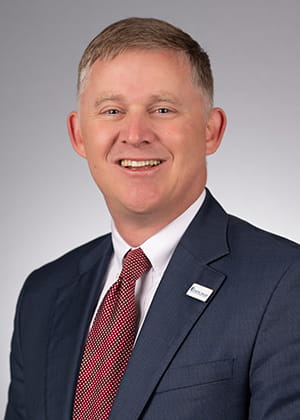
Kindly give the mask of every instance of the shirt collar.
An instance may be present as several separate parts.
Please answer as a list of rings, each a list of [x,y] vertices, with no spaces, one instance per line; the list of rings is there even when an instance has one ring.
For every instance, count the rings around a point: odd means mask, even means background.
[[[154,271],[160,272],[165,268],[182,236],[193,219],[201,207],[204,201],[207,192],[204,190],[199,197],[187,210],[161,230],[148,239],[140,246],[150,261]],[[120,235],[112,220],[112,239],[115,256],[120,267],[122,266],[122,262],[125,255],[131,248]]]

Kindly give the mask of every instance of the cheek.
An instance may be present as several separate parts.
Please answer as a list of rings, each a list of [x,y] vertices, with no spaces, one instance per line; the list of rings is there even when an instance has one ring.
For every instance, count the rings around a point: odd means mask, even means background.
[[[104,149],[102,144],[98,142],[96,144],[95,142],[91,143],[87,142],[86,145],[86,157],[89,168],[94,178],[96,178],[101,171],[102,174],[106,172],[104,172],[104,166],[106,159],[106,153]]]
[[[86,157],[89,163],[90,167],[98,168],[103,162],[107,160],[107,157],[111,149],[111,145],[109,141],[103,136],[97,135],[91,136],[91,135],[84,141],[85,145]]]
[[[200,156],[205,156],[206,151],[205,130],[200,127],[195,127],[191,124],[186,123],[186,124],[180,126],[180,130],[176,127],[168,132],[168,141],[167,145],[171,151],[174,157],[178,159],[184,159],[199,160]]]

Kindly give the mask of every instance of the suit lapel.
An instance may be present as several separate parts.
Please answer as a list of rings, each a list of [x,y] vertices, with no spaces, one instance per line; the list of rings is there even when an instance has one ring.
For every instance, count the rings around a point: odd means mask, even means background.
[[[78,273],[74,279],[70,279],[70,283],[66,286],[58,291],[56,301],[53,310],[53,317],[51,321],[51,328],[49,332],[48,360],[46,384],[47,418],[67,420],[71,419],[74,391],[76,384],[79,367],[88,329],[101,289],[101,283],[106,272],[108,263],[112,252],[112,248],[110,238],[108,237],[88,257],[89,261],[80,261]]]
[[[202,208],[187,230],[175,251],[154,298],[128,365],[111,412],[110,419],[136,420],[141,414],[147,402],[165,371],[182,343],[205,310],[211,303],[225,279],[225,275],[216,271],[209,267],[208,263],[229,253],[226,242],[227,215],[215,201],[208,192]],[[213,290],[211,297],[205,302],[194,299],[185,294],[193,283],[198,283]]]

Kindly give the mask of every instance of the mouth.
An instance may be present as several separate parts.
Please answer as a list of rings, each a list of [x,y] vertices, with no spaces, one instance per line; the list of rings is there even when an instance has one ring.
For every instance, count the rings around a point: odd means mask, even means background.
[[[157,166],[161,164],[163,162],[160,160],[155,159],[145,160],[139,160],[139,161],[127,159],[124,159],[119,161],[120,166],[124,167],[125,168],[134,170],[145,169],[149,169]]]

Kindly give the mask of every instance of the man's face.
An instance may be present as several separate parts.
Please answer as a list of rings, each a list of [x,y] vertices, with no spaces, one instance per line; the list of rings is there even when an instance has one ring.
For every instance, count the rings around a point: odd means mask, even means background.
[[[168,223],[184,211],[202,193],[206,180],[206,155],[214,152],[218,146],[224,129],[225,119],[222,110],[216,109],[208,114],[202,94],[192,81],[191,68],[186,58],[179,53],[168,50],[130,50],[108,61],[97,60],[92,66],[79,101],[79,113],[72,113],[69,117],[69,132],[75,150],[87,159],[92,175],[103,194],[113,218],[117,221],[131,217],[149,216],[150,223]]]

